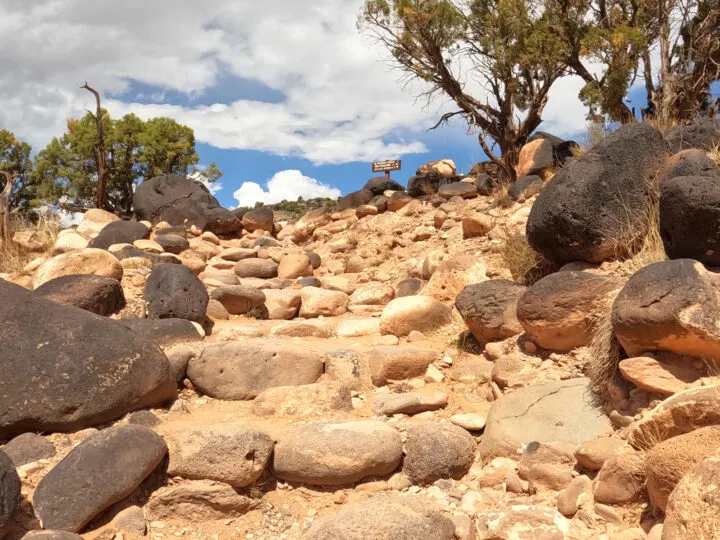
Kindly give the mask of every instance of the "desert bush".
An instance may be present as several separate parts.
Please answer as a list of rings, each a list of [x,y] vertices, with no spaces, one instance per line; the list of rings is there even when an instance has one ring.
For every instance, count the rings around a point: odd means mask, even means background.
[[[510,272],[514,280],[526,285],[532,284],[557,269],[556,265],[546,259],[539,253],[532,248],[527,241],[525,234],[512,232],[506,224],[499,226],[503,236],[503,242],[501,252],[501,256],[505,266]]]

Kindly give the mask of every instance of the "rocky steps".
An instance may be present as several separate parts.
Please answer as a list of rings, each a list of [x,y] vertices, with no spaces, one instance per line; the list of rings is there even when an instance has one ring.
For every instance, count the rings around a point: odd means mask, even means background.
[[[138,221],[126,222],[99,210],[88,211],[79,227],[61,232],[52,254],[39,253],[22,274],[0,276],[0,366],[0,538],[101,539],[167,538],[352,540],[717,538],[719,504],[712,488],[720,473],[719,307],[720,283],[707,258],[714,213],[706,211],[694,241],[683,240],[692,230],[675,222],[694,206],[692,160],[702,169],[702,189],[720,191],[718,167],[695,155],[670,157],[670,144],[649,126],[623,128],[578,159],[555,164],[550,139],[534,139],[521,154],[521,170],[534,175],[503,196],[481,166],[464,178],[448,160],[426,164],[411,180],[408,193],[378,177],[343,200],[336,214],[314,209],[295,223],[275,222],[267,209],[228,213],[182,177],[154,181],[163,188],[141,202]],[[629,182],[634,207],[640,208],[656,177],[661,179],[660,226],[669,256],[682,244],[682,258],[653,262],[622,250],[644,234],[641,216],[631,216],[632,230],[617,227],[612,214],[626,212],[610,183]],[[528,241],[547,259],[521,281],[507,247],[527,234]],[[32,235],[16,234],[16,241],[32,252]],[[171,211],[173,198],[189,200]]]

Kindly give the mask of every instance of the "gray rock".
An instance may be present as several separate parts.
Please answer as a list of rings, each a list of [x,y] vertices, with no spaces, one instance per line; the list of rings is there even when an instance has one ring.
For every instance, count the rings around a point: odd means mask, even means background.
[[[10,458],[4,453],[0,451],[0,539],[4,536],[8,525],[14,516],[20,505],[21,483],[14,464]]]
[[[221,303],[230,314],[238,315],[242,315],[265,303],[266,298],[264,293],[257,289],[236,285],[233,286],[219,287],[213,290],[210,295],[211,298]]]
[[[455,306],[473,335],[482,345],[494,341],[500,341],[522,332],[522,327],[516,316],[517,302],[525,291],[524,287],[508,280],[494,279],[466,286],[455,299]]]
[[[268,279],[277,277],[278,273],[278,264],[269,259],[250,258],[248,259],[243,259],[237,263],[234,270],[237,276],[241,278],[255,278]]]
[[[16,468],[28,463],[34,462],[43,459],[47,459],[53,457],[56,453],[55,446],[47,439],[39,435],[32,433],[25,433],[16,437],[0,448],[12,461]]]
[[[143,511],[139,506],[133,505],[118,512],[111,522],[110,526],[114,529],[116,529],[140,536],[145,536],[147,528]]]
[[[473,184],[465,182],[453,182],[455,183],[446,184],[439,187],[438,194],[447,199],[457,196],[467,199],[477,197],[478,193],[477,190]]]
[[[107,250],[112,244],[132,244],[134,241],[148,238],[150,234],[150,229],[142,223],[121,220],[109,223],[103,227],[98,236],[93,239],[89,242],[88,247]]]
[[[327,351],[325,358],[325,372],[330,380],[342,382],[347,388],[353,390],[363,390],[371,388],[372,384],[369,363],[366,358],[356,351],[349,349]]]
[[[119,324],[128,328],[137,335],[153,341],[160,346],[164,347],[182,343],[197,341],[201,340],[202,338],[194,324],[190,320],[173,318],[171,319],[150,319],[129,318],[118,320]]]
[[[690,148],[709,149],[720,142],[720,119],[708,118],[700,118],[688,124],[668,128],[664,133],[665,138],[668,141],[673,152],[677,152],[681,150]]]
[[[475,439],[465,430],[455,425],[436,422],[424,422],[413,426],[408,429],[405,447],[405,457],[403,465],[403,473],[415,484],[430,484],[440,479],[447,478],[459,479],[467,473],[473,463],[476,447]]]
[[[530,175],[518,179],[512,184],[508,190],[508,194],[510,198],[516,201],[522,202],[540,193],[544,185],[542,178],[536,175]]]
[[[396,297],[412,296],[417,294],[422,287],[422,280],[412,278],[401,281],[396,288]]]
[[[56,278],[46,282],[33,291],[37,295],[52,300],[72,305],[99,315],[108,316],[116,313],[125,307],[126,303],[122,287],[119,281],[110,277],[79,274],[73,274]]]
[[[179,254],[186,250],[190,247],[188,240],[182,236],[175,234],[156,235],[154,239],[167,253]]]
[[[33,494],[33,505],[36,515],[44,528],[78,532],[91,520],[112,505],[130,495],[161,461],[167,452],[165,441],[150,429],[139,426],[128,425],[108,428],[89,437],[76,447],[41,480]]]
[[[160,418],[150,411],[146,410],[132,412],[128,417],[128,422],[131,424],[143,426],[150,428],[156,427],[158,425],[163,422]]]
[[[383,393],[375,394],[372,399],[372,403],[373,411],[379,415],[391,416],[395,414],[406,414],[411,415],[426,411],[436,410],[445,407],[448,402],[448,396],[443,392],[424,392],[422,393]]]
[[[185,378],[187,371],[187,367],[190,359],[195,356],[195,352],[192,348],[185,344],[179,344],[171,347],[165,351],[167,357],[176,381],[179,382]]]
[[[147,311],[150,319],[163,319],[174,318],[200,322],[204,321],[209,298],[205,286],[195,274],[185,265],[161,264],[154,267],[144,289],[144,297],[147,303]]]

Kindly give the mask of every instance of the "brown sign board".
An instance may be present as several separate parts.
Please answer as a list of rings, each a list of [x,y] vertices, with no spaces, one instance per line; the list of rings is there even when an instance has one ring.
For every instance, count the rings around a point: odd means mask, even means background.
[[[372,165],[372,172],[387,172],[401,169],[401,160],[383,160],[385,161],[373,162]]]

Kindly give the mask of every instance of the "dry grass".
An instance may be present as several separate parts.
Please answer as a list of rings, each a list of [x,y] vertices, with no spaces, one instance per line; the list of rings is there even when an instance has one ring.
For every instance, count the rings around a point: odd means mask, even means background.
[[[42,240],[42,245],[38,250],[28,251],[21,246],[13,242],[6,244],[0,244],[0,272],[23,275],[25,267],[29,262],[38,257],[51,254],[59,232],[59,223],[53,219],[41,218],[35,225],[23,219],[15,219],[11,224],[11,229],[13,233],[26,230],[34,230]]]
[[[528,285],[534,283],[557,268],[548,261],[539,253],[532,249],[527,240],[525,235],[521,233],[514,233],[504,224],[499,227],[504,236],[501,254],[505,267],[509,270],[512,276],[516,281]]]
[[[629,441],[634,448],[642,452],[646,452],[650,450],[658,444],[667,440],[670,436],[669,432],[657,423],[646,423],[639,429],[635,430],[631,441]]]
[[[674,127],[678,125],[677,119],[669,117],[657,115],[653,116],[644,117],[643,122],[651,125],[663,134],[668,128]]]
[[[582,156],[588,150],[589,150],[613,132],[610,127],[603,123],[588,123],[586,126],[586,132],[582,138],[581,147],[573,151],[573,155],[577,158]]]
[[[631,269],[636,271],[652,263],[664,261],[668,259],[660,233],[659,202],[659,193],[652,193],[650,199],[642,210],[643,214],[643,224],[645,228],[645,235],[638,241],[635,253],[630,260]]]
[[[595,324],[595,332],[589,348],[590,359],[587,365],[587,375],[591,382],[591,388],[596,396],[599,405],[606,406],[610,404],[610,396],[609,385],[619,379],[619,364],[621,357],[621,347],[612,329],[611,309],[607,309]]]
[[[501,181],[491,195],[493,200],[492,205],[494,207],[508,208],[512,206],[515,201],[510,197],[508,193],[510,185],[505,181]]]
[[[720,143],[719,143],[717,144],[716,144],[711,148],[707,151],[707,155],[720,166]]]

